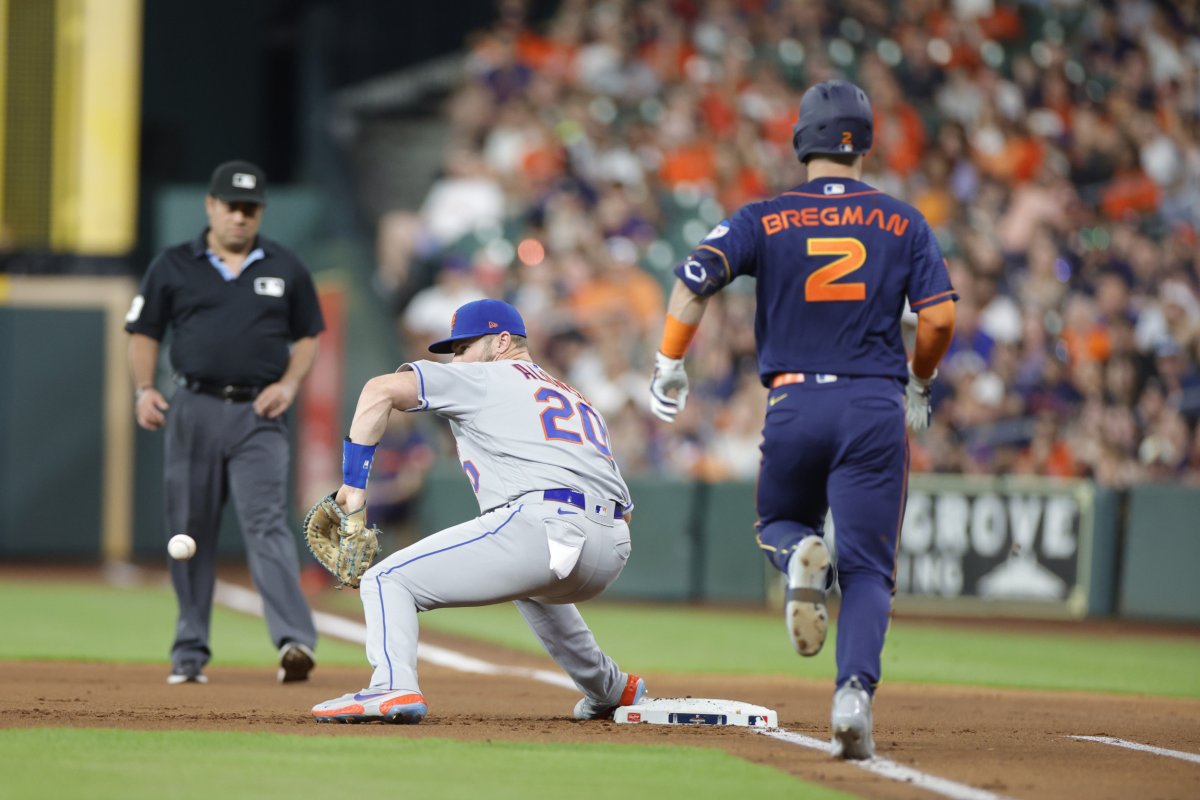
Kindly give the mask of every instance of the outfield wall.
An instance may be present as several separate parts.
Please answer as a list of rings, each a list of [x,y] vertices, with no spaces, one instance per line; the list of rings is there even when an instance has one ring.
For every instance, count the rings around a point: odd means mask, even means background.
[[[965,613],[1063,617],[1108,616],[1117,610],[1122,494],[1082,481],[925,475],[912,476],[897,570],[898,608],[931,613]],[[754,485],[750,481],[713,484],[662,479],[629,479],[634,502],[634,554],[621,578],[607,596],[650,599],[760,602],[779,599],[780,582],[755,545]],[[474,500],[457,464],[443,465],[428,477],[421,505],[421,531],[434,531],[459,522]],[[1174,609],[1175,595],[1150,593],[1142,586],[1127,588],[1140,602],[1120,609],[1132,615],[1200,620],[1200,607]],[[1163,513],[1200,495],[1182,489],[1166,501],[1156,498],[1156,510]],[[1158,580],[1140,571],[1126,569],[1123,576],[1140,584]],[[836,547],[836,523],[829,518],[826,531]],[[1158,487],[1138,487],[1132,496]]]
[[[164,560],[161,436],[134,426],[125,358],[124,312],[136,288],[129,279],[0,277],[0,487],[0,562]],[[1043,616],[1115,616],[1200,623],[1200,582],[1194,578],[1200,547],[1194,524],[1200,516],[1200,489],[1175,485],[1142,485],[1120,493],[1085,481],[913,475],[898,567],[898,608],[916,611]],[[754,488],[751,482],[711,484],[660,478],[631,479],[634,501],[634,557],[609,597],[671,601],[779,602],[779,577],[768,570],[754,542]],[[464,520],[477,506],[456,463],[439,464],[428,477],[419,505],[419,531],[430,532]],[[222,531],[221,554],[239,560],[244,552],[231,509]],[[347,375],[345,385],[362,385],[358,375]]]

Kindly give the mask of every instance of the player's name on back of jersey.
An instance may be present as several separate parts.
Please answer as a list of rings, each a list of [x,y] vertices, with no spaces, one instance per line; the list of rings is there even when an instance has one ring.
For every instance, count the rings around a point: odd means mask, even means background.
[[[861,205],[846,205],[844,206],[811,207],[800,209],[788,209],[764,215],[760,218],[766,234],[770,236],[791,228],[815,227],[872,226],[891,233],[898,237],[902,237],[906,231],[910,220],[896,213],[885,215],[881,209],[873,208],[867,213]]]
[[[550,375],[537,365],[527,362],[513,362],[509,364],[528,379],[548,383],[558,388],[571,393],[577,397],[586,401],[585,397],[576,389]]]

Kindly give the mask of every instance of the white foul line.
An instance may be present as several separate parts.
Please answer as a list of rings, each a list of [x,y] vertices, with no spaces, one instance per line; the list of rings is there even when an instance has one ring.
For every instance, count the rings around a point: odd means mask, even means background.
[[[498,665],[468,656],[449,649],[424,643],[418,643],[418,658],[433,664],[468,673],[525,677],[576,691],[575,683],[564,674],[546,670]],[[316,611],[312,613],[317,629],[323,634],[365,646],[366,638],[366,625],[332,614]],[[214,598],[216,602],[235,610],[262,617],[262,601],[256,591],[217,580]]]
[[[1112,737],[1102,736],[1091,736],[1073,735],[1066,738],[1101,743],[1178,759],[1195,763],[1200,763],[1200,755],[1187,752],[1168,749],[1139,743]]]
[[[844,762],[893,780],[910,784],[953,800],[1008,800],[1001,795],[924,773],[880,757],[865,760]],[[577,689],[572,681],[563,674],[546,670],[497,665],[438,646],[418,642],[418,658],[437,665],[463,672],[479,674],[520,676],[572,690]],[[314,622],[320,633],[354,643],[366,645],[366,625],[339,616],[323,612],[313,612]],[[262,617],[261,597],[254,591],[217,580],[213,599],[219,604],[241,612]],[[750,729],[754,732],[790,743],[827,752],[831,751],[831,743],[782,729]]]
[[[848,760],[843,762],[896,781],[910,784],[953,800],[1007,800],[1002,795],[921,772],[888,759],[877,756],[866,760]],[[753,732],[805,747],[830,753],[832,749],[832,743],[782,729],[760,729],[750,728]]]

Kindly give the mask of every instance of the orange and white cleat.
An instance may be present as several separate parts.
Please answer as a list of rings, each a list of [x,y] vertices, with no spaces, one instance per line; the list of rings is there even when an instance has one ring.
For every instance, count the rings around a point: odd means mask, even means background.
[[[386,690],[367,688],[355,693],[350,693],[318,704],[312,708],[312,714],[316,722],[331,722],[352,723],[380,721],[398,724],[416,724],[422,721],[427,713],[427,705],[424,696],[410,690]]]
[[[616,703],[597,703],[586,697],[580,700],[575,707],[573,714],[576,720],[612,719],[615,712],[619,707],[636,705],[643,699],[646,689],[645,682],[640,676],[629,674],[621,695]]]

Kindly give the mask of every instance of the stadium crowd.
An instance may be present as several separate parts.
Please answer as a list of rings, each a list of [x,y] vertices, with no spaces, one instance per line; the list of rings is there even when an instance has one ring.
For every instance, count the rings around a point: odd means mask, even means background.
[[[1200,6],[1144,0],[1007,2],[1003,0],[649,0],[563,1],[543,23],[530,24],[524,3],[502,0],[499,23],[473,37],[466,74],[449,102],[445,169],[418,212],[395,211],[379,219],[377,289],[393,304],[409,357],[422,357],[425,342],[443,336],[453,308],[482,296],[505,297],[523,310],[544,366],[573,383],[604,413],[625,471],[685,473],[709,479],[754,478],[765,395],[755,372],[752,281],[737,281],[715,299],[688,358],[693,393],[674,427],[656,423],[647,410],[647,387],[673,265],[729,212],[804,181],[790,142],[800,94],[807,84],[839,76],[858,82],[874,103],[876,144],[866,160],[866,181],[909,201],[927,217],[943,246],[960,299],[956,337],[935,385],[935,423],[913,441],[913,468],[926,471],[1091,477],[1113,487],[1151,478],[1200,482],[1200,69]]]

